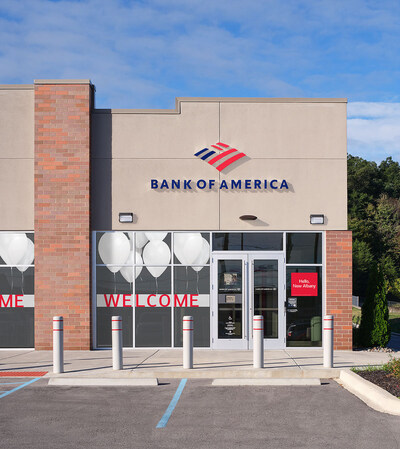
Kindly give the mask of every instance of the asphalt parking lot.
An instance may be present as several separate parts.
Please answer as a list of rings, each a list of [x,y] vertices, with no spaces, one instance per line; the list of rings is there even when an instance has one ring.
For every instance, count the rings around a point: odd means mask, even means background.
[[[183,387],[180,379],[165,380],[157,387],[48,387],[46,379],[41,379],[0,398],[0,447],[5,449],[22,448],[194,448],[336,448],[391,449],[400,447],[400,418],[376,412],[331,380],[323,381],[321,386],[303,387],[296,386],[276,387],[214,387],[209,379],[189,379]],[[26,382],[31,379],[19,379],[1,378],[0,391],[10,391],[17,386],[14,382]],[[168,407],[180,384],[182,393],[165,424],[165,418]],[[156,428],[163,418],[165,427]]]

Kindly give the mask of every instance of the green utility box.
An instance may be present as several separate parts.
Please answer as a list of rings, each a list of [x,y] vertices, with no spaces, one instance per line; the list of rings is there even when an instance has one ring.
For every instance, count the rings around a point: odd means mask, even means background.
[[[315,316],[311,318],[311,340],[312,342],[321,341],[322,339],[322,317],[320,316]]]

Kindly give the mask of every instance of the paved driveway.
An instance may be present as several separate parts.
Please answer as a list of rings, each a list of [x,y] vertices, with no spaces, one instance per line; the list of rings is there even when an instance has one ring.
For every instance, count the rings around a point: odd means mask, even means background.
[[[331,380],[320,386],[308,387],[213,387],[208,379],[189,379],[164,428],[155,428],[164,415],[180,383],[179,379],[165,380],[163,385],[156,387],[125,387],[121,388],[75,387],[48,387],[46,379],[42,379],[0,399],[0,447],[5,449],[38,448],[64,449],[71,448],[186,448],[280,448],[334,448],[391,449],[400,447],[400,418],[376,412]],[[0,382],[4,384],[8,380],[3,378]],[[0,389],[12,388],[5,385]]]

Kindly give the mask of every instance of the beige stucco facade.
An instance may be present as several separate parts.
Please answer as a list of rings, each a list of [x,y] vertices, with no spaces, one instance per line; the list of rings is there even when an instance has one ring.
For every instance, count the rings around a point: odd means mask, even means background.
[[[183,98],[176,101],[176,110],[98,110],[93,114],[92,127],[93,164],[102,175],[94,184],[100,196],[97,200],[102,209],[94,219],[94,229],[110,229],[242,230],[347,230],[347,198],[346,99],[283,99]],[[196,152],[218,142],[225,142],[248,156],[221,173],[201,159],[194,156]],[[217,185],[213,189],[173,190],[151,189],[151,179],[215,180]],[[274,179],[287,181],[289,189],[233,189],[218,189],[218,182],[235,180]],[[133,212],[134,224],[119,224],[119,212]],[[316,226],[310,224],[310,214],[325,214],[325,224]],[[246,213],[259,217],[255,221],[245,222],[238,218]]]
[[[33,85],[21,85],[19,86],[0,86],[0,162],[1,166],[0,187],[0,230],[32,230],[34,226],[34,105],[34,96]]]

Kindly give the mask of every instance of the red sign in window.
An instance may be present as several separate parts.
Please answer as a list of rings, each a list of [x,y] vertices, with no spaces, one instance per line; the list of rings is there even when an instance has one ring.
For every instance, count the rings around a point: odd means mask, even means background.
[[[318,296],[318,273],[291,273],[291,296]]]

